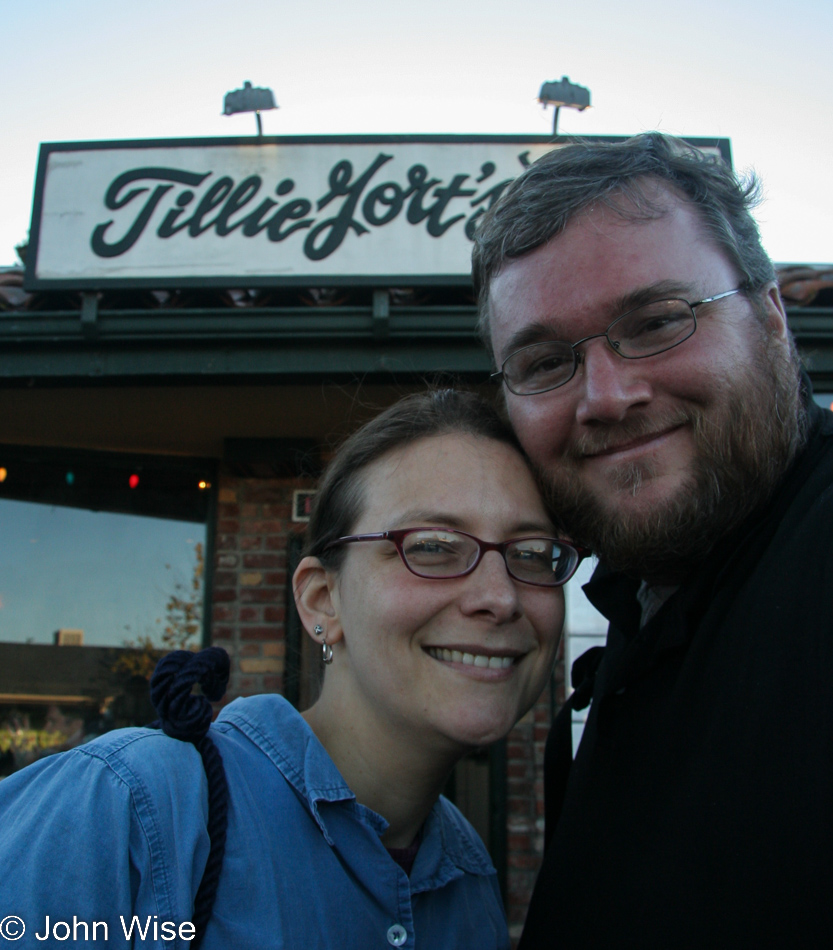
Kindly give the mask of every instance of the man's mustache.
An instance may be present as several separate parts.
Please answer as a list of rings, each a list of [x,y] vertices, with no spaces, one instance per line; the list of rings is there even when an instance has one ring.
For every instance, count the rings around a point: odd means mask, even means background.
[[[648,412],[636,414],[620,422],[610,424],[596,423],[593,428],[583,432],[568,445],[564,453],[564,459],[576,461],[586,457],[613,450],[620,446],[626,445],[635,440],[659,435],[685,424],[695,424],[700,412],[694,407],[680,407],[659,412]]]

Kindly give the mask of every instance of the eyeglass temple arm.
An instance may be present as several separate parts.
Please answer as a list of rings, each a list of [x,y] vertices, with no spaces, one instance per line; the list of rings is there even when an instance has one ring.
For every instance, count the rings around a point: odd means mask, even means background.
[[[345,536],[335,539],[327,544],[324,549],[325,551],[342,544],[350,543],[356,541],[387,539],[390,532],[381,532],[351,536]]]
[[[591,556],[593,552],[588,548],[583,547],[575,544],[571,542],[561,542],[568,545],[576,550],[579,556],[579,563],[583,560]]]
[[[741,287],[706,298],[694,303],[690,303],[689,305],[692,309],[701,305],[716,301],[727,297],[733,295],[743,292],[744,288]]]
[[[380,532],[348,536],[336,540],[345,542],[352,541],[374,540],[381,539],[388,539],[390,532],[386,531],[384,532]]]

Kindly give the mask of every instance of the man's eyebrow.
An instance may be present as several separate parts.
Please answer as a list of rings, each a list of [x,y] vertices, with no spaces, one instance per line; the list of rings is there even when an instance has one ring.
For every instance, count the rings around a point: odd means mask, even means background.
[[[553,323],[534,322],[521,328],[511,335],[507,341],[504,358],[527,346],[537,343],[563,339],[556,330]]]
[[[692,285],[673,280],[664,280],[637,289],[625,295],[617,300],[611,320],[643,305],[665,299],[680,299],[691,300],[693,291]]]
[[[637,289],[618,298],[607,308],[607,312],[600,311],[600,333],[616,318],[643,305],[662,299],[676,298],[692,300],[692,286],[675,280],[663,280]],[[536,321],[520,328],[508,338],[504,358],[527,346],[542,342],[563,341],[570,343],[577,342],[562,331],[561,326],[562,320],[554,317],[546,322]]]

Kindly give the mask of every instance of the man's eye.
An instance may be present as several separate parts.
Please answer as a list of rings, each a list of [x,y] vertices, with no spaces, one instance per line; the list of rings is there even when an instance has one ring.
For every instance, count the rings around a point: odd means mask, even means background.
[[[614,338],[629,340],[636,342],[643,340],[660,341],[672,339],[683,331],[690,325],[692,318],[690,310],[683,304],[674,301],[650,306],[635,312],[623,319],[617,332],[614,326]]]
[[[691,317],[687,314],[677,313],[669,313],[667,314],[647,317],[639,321],[632,329],[632,336],[658,334],[663,334],[678,329],[681,324],[689,322]]]
[[[563,356],[546,356],[534,362],[530,368],[530,372],[535,373],[545,373],[562,368],[568,362]]]
[[[561,353],[547,353],[526,361],[523,369],[521,375],[525,378],[545,376],[561,372],[565,367],[571,363],[570,359]]]

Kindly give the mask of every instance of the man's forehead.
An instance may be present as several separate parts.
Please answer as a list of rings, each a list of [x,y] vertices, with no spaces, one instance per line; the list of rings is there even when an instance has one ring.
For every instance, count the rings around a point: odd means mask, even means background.
[[[621,260],[612,261],[609,255],[612,250],[624,258],[624,263],[634,265],[642,255],[643,245],[655,234],[653,253],[661,252],[666,243],[665,236],[670,233],[684,232],[687,239],[710,240],[695,207],[690,202],[665,190],[652,187],[648,209],[637,208],[627,196],[612,196],[606,204],[597,203],[578,211],[558,234],[519,257],[507,259],[490,279],[490,295],[504,287],[516,294],[519,285],[527,285],[531,276],[541,277],[551,273],[553,280],[578,284],[584,279],[622,264]],[[560,269],[553,268],[560,262],[566,262]],[[628,260],[628,249],[633,250]]]
[[[490,283],[490,330],[498,357],[540,339],[572,339],[586,331],[582,322],[591,317],[595,323],[591,332],[599,332],[595,324],[612,320],[628,310],[661,297],[696,299],[698,292],[714,292],[708,283],[729,266],[724,254],[707,235],[691,204],[668,194],[668,212],[654,217],[628,218],[607,207],[596,207],[573,219],[562,233],[522,257],[506,263]]]

